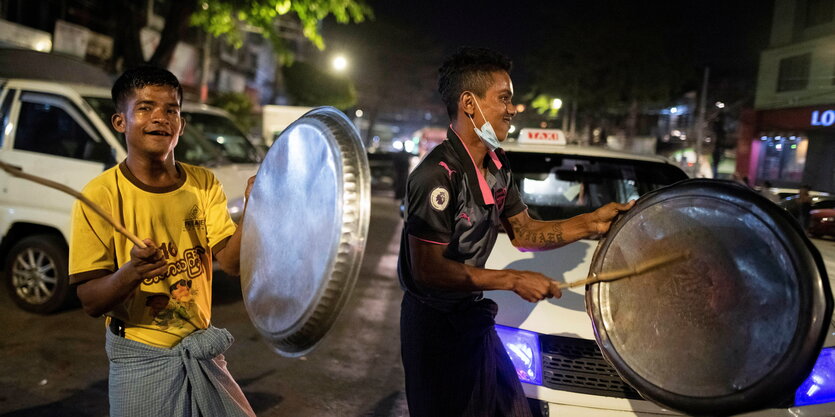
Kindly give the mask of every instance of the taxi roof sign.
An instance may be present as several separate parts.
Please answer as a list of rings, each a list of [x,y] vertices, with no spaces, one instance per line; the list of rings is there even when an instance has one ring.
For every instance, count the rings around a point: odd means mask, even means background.
[[[548,129],[522,128],[517,139],[518,143],[541,144],[566,145],[567,143],[566,137],[563,131],[558,129]]]

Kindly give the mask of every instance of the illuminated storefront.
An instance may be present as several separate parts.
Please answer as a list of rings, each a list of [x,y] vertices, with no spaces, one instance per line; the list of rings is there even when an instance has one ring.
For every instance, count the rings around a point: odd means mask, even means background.
[[[743,118],[737,157],[737,171],[743,176],[747,176],[751,185],[759,185],[769,180],[774,186],[796,188],[803,184],[808,184],[815,190],[835,192],[835,105],[753,111]]]

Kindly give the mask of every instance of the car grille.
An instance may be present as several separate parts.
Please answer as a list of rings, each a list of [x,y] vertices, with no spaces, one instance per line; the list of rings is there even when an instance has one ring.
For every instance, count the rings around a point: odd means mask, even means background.
[[[587,394],[633,399],[641,399],[640,395],[619,376],[603,357],[595,341],[565,337],[546,335],[540,335],[543,363],[543,385],[549,388],[566,391]]]

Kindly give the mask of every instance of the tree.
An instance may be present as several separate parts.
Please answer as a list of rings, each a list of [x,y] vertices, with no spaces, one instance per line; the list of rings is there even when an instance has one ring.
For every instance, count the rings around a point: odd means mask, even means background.
[[[346,78],[323,72],[314,66],[304,62],[297,61],[283,68],[284,75],[288,92],[294,99],[297,105],[306,106],[316,106],[329,105],[344,110],[356,104],[356,91],[352,82]]]
[[[198,27],[214,37],[224,36],[228,42],[239,47],[242,43],[244,31],[258,31],[269,41],[284,64],[292,61],[292,55],[279,31],[276,20],[285,16],[296,16],[303,28],[303,35],[321,50],[325,46],[319,30],[320,21],[330,16],[340,23],[358,23],[373,17],[372,9],[361,0],[171,0],[165,18],[165,23],[156,49],[147,63],[163,67],[167,66],[179,40],[189,25]],[[122,53],[127,67],[134,66],[144,63],[139,32],[144,23],[142,11],[134,0],[121,0],[122,12],[118,14],[123,19],[121,27]]]
[[[223,109],[230,114],[234,122],[246,132],[251,129],[255,122],[253,114],[253,106],[252,101],[245,93],[235,92],[223,92],[215,95],[211,98],[209,104]]]
[[[677,28],[669,27],[670,23],[654,17],[665,13],[649,14],[629,2],[606,2],[587,6],[565,14],[571,17],[541,34],[552,47],[547,54],[541,54],[534,58],[531,67],[536,68],[533,82],[537,93],[561,98],[573,108],[577,108],[589,125],[604,126],[611,123],[619,124],[629,138],[634,135],[640,110],[652,104],[663,103],[680,90],[687,77],[692,76],[692,68],[681,64],[687,59],[676,55],[684,51],[679,45],[681,39],[676,37]]]

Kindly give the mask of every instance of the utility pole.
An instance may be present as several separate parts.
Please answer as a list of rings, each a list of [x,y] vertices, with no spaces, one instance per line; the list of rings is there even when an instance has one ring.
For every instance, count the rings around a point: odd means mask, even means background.
[[[208,101],[208,90],[209,72],[211,67],[210,63],[211,55],[211,35],[204,31],[204,39],[202,47],[202,56],[200,82],[200,102],[204,104]]]
[[[704,72],[702,88],[700,94],[698,115],[696,123],[696,147],[695,154],[696,152],[695,167],[693,177],[697,177],[700,171],[701,161],[702,147],[704,139],[704,128],[706,117],[706,104],[709,75],[709,67],[706,67]]]

